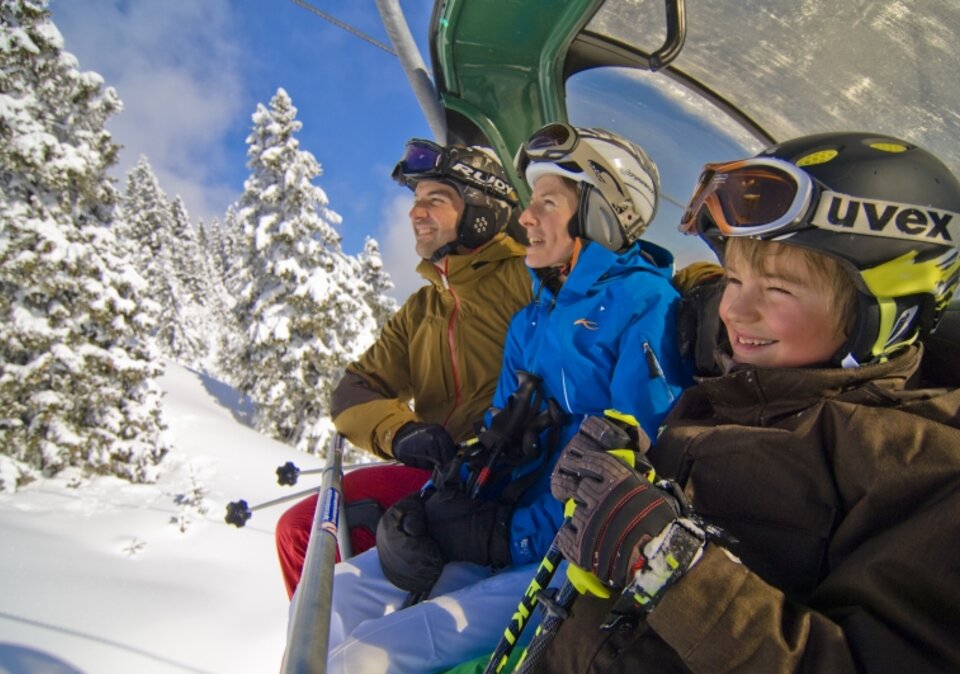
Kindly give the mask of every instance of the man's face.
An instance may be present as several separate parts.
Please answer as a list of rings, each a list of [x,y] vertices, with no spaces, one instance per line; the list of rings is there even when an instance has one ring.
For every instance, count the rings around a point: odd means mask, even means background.
[[[813,283],[813,274],[802,259],[788,253],[774,256],[764,270],[754,269],[744,260],[729,256],[725,262],[726,284],[719,307],[719,315],[726,328],[734,359],[738,363],[769,367],[801,367],[824,363],[837,351],[845,340],[835,300],[822,283]]]
[[[421,258],[429,259],[440,247],[457,239],[457,226],[464,209],[464,202],[455,188],[440,182],[423,180],[416,185],[413,205],[409,213],[416,241],[416,252]]]

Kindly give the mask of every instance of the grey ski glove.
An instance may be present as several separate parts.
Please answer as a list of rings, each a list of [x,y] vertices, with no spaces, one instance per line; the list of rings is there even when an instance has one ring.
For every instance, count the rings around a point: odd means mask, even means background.
[[[552,475],[551,488],[555,497],[568,503],[569,520],[561,529],[557,538],[558,547],[571,563],[592,574],[607,588],[632,588],[630,599],[644,610],[652,609],[664,589],[674,582],[698,560],[706,539],[678,485],[668,481],[656,481],[653,470],[640,454],[629,449],[611,449],[611,420],[590,417],[582,424],[581,429],[564,450]]]

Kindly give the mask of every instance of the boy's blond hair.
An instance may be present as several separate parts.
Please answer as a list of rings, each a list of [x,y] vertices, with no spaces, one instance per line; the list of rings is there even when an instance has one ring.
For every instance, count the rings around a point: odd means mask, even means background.
[[[850,335],[856,320],[857,291],[849,274],[836,259],[824,254],[796,246],[786,245],[776,242],[730,236],[726,242],[724,253],[725,262],[733,259],[744,262],[752,271],[767,274],[773,273],[773,260],[785,258],[788,264],[778,266],[776,273],[782,276],[785,270],[800,268],[801,272],[788,274],[801,282],[807,281],[827,294],[829,302],[836,307],[836,318],[837,334]]]

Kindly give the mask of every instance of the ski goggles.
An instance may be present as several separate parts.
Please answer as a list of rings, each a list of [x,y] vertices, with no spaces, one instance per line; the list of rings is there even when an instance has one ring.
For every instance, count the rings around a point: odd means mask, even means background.
[[[396,165],[391,175],[392,179],[402,185],[413,189],[419,180],[430,179],[447,179],[474,187],[514,205],[518,202],[517,194],[511,185],[501,178],[493,174],[474,167],[461,159],[461,151],[456,147],[444,147],[428,140],[412,139],[406,143],[402,157]]]
[[[625,186],[618,177],[607,169],[609,162],[587,143],[581,142],[584,138],[603,140],[619,145],[623,144],[614,137],[594,135],[598,130],[589,129],[587,135],[565,123],[551,123],[542,128],[529,138],[518,151],[515,162],[518,173],[524,179],[531,162],[546,162],[561,165],[569,172],[576,170],[582,173],[582,181],[594,186],[613,208],[621,224],[626,227],[631,225],[636,213]]]
[[[751,236],[804,226],[818,189],[810,175],[792,163],[774,158],[753,158],[730,162],[705,164],[697,185],[681,220],[680,230],[687,234],[700,234],[713,225],[723,236]]]

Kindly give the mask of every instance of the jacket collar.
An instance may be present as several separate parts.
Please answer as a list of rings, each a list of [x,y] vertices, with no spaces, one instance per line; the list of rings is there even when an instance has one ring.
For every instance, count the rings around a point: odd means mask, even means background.
[[[440,269],[445,269],[446,276],[451,282],[456,282],[467,276],[472,276],[471,272],[491,263],[525,255],[525,248],[505,233],[499,233],[487,244],[469,253],[461,255],[449,255],[440,262],[440,267],[423,258],[417,266],[417,272],[423,277],[441,289],[444,287]]]
[[[708,399],[717,414],[738,423],[763,426],[778,418],[799,412],[820,399],[841,399],[846,401],[879,404],[891,404],[900,399],[902,393],[917,383],[923,347],[917,345],[883,363],[862,366],[855,368],[765,368],[748,365],[736,365],[726,374],[717,377],[699,378],[697,390]]]
[[[665,249],[655,244],[645,241],[638,241],[622,251],[615,253],[594,242],[585,240],[575,265],[558,293],[573,297],[587,295],[601,280],[613,278],[642,270],[658,274],[669,280],[673,272],[673,256]],[[533,292],[535,297],[545,296],[551,298],[555,297],[542,283],[535,270],[530,270],[534,281]]]

